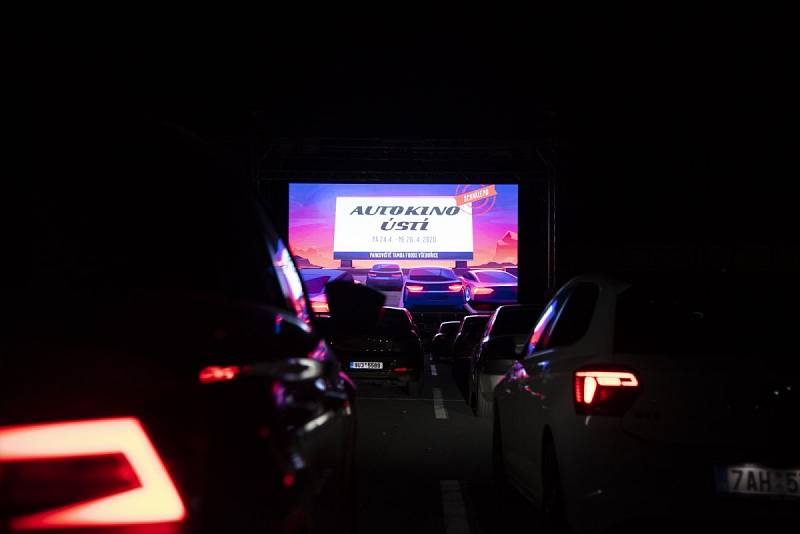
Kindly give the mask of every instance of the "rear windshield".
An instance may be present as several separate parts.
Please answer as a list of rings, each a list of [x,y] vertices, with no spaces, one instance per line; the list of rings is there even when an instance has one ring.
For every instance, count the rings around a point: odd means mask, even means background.
[[[478,335],[482,333],[489,319],[489,316],[482,316],[480,317],[472,318],[465,320],[461,332],[463,334],[472,336],[478,334]]]
[[[452,323],[445,323],[440,326],[440,332],[446,334],[451,334],[456,333],[460,325],[457,321]]]
[[[399,271],[400,269],[399,265],[395,264],[378,264],[374,265],[372,270],[377,271]]]
[[[532,330],[542,310],[534,308],[513,308],[504,310],[498,315],[493,324],[491,330],[491,336],[526,334]]]
[[[393,332],[397,333],[410,331],[412,323],[404,310],[391,310],[385,309],[378,325],[380,329],[389,332]]]
[[[421,281],[429,281],[433,282],[440,281],[447,281],[457,279],[453,271],[449,269],[431,268],[425,268],[423,269],[413,269],[410,271],[409,278]]]
[[[498,271],[494,272],[490,271],[482,272],[479,271],[472,273],[477,277],[478,281],[486,283],[517,283],[517,278],[509,273]]]
[[[704,287],[691,292],[674,289],[629,288],[618,297],[615,324],[615,351],[626,353],[725,356],[744,356],[778,351],[782,353],[795,346],[791,337],[798,324],[798,301],[787,293],[771,294],[765,291],[757,291],[734,287]]]

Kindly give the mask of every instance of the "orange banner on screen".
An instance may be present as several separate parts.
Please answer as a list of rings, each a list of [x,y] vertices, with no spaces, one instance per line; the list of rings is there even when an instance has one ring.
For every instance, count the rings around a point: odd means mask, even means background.
[[[495,185],[490,185],[485,187],[484,187],[464,193],[456,195],[456,204],[459,206],[495,196],[497,195]]]

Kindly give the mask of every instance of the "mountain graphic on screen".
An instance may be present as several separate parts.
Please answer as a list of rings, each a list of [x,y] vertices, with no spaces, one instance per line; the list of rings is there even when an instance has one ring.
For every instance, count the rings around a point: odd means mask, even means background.
[[[309,259],[303,257],[298,255],[294,255],[294,261],[298,268],[321,268],[317,265],[313,265]]]
[[[516,264],[518,251],[518,236],[516,232],[506,231],[502,238],[496,242],[495,262],[510,263]]]

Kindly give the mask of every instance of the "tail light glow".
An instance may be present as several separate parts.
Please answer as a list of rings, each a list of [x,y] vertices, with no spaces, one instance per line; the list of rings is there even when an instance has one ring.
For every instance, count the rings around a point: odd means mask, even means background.
[[[27,531],[45,529],[143,524],[182,521],[186,516],[185,508],[171,478],[137,418],[120,418],[38,424],[0,428],[0,464],[5,463],[63,459],[73,457],[87,457],[112,454],[120,454],[124,456],[141,484],[136,488],[91,500],[12,518],[9,524],[12,531]]]
[[[400,273],[395,273],[391,274],[391,277],[396,278],[401,278],[402,276],[402,274]]]
[[[474,295],[488,295],[493,293],[494,289],[486,287],[479,287],[474,289]]]
[[[424,286],[414,285],[407,285],[406,288],[409,292],[420,292],[424,290]]]
[[[576,408],[578,412],[587,414],[591,413],[611,415],[618,415],[625,411],[632,401],[640,386],[637,376],[632,371],[617,371],[586,369],[575,373],[574,389]]]
[[[316,313],[328,313],[330,312],[328,303],[325,301],[313,301],[312,299],[311,303],[312,311]]]
[[[200,383],[207,384],[224,381],[229,381],[234,379],[241,373],[241,368],[237,366],[207,366],[200,371],[198,376]]]
[[[371,277],[376,277],[377,275],[377,273],[372,272],[368,272],[368,276]]]
[[[463,285],[459,283],[460,284],[452,284],[448,286],[448,290],[451,291],[455,292],[456,291],[461,291],[463,287]]]
[[[410,371],[410,368],[402,367],[398,367],[394,369],[393,372],[398,373],[406,373]]]

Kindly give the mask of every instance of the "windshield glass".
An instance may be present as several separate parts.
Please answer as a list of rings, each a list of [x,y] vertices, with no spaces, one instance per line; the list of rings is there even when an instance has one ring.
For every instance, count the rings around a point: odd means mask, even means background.
[[[437,281],[448,281],[456,279],[456,277],[453,271],[449,269],[431,268],[419,268],[410,270],[409,278],[416,280],[436,282]]]
[[[516,283],[518,278],[508,273],[500,271],[479,271],[473,273],[480,282],[489,283]]]

